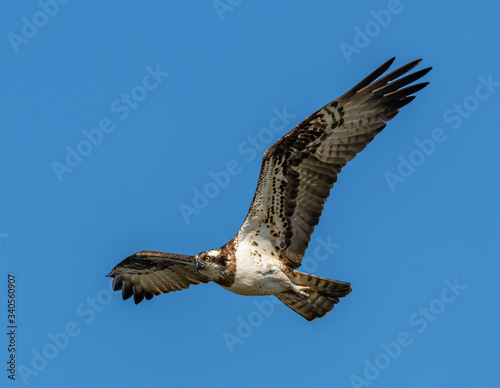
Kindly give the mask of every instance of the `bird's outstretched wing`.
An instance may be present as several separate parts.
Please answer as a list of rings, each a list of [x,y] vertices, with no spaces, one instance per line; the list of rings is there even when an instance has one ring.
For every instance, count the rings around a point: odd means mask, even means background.
[[[124,301],[133,295],[136,304],[140,303],[145,297],[149,301],[153,296],[174,291],[182,290],[187,288],[192,284],[208,283],[210,279],[196,271],[192,256],[146,251],[141,251],[127,258],[114,267],[112,271],[106,276],[113,277],[113,289],[116,291],[121,289]]]
[[[412,95],[427,85],[428,82],[407,86],[430,72],[429,68],[405,75],[421,61],[417,59],[376,80],[389,69],[395,58],[392,58],[377,69],[347,93],[312,114],[269,148],[264,155],[257,187],[255,195],[246,218],[239,232],[240,239],[253,238],[270,240],[277,255],[288,265],[293,268],[299,267],[315,227],[318,223],[326,200],[342,168],[360,152],[385,127],[387,122],[396,116],[400,109],[415,99]]]

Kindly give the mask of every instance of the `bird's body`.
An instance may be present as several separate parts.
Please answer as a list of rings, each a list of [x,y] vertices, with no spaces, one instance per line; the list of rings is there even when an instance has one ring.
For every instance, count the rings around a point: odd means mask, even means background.
[[[239,242],[234,255],[236,263],[236,275],[233,282],[229,287],[223,287],[234,293],[242,295],[273,295],[285,291],[290,290],[294,284],[292,280],[286,273],[286,267],[277,257],[270,254],[272,247],[266,240],[259,245],[255,239],[246,239]]]
[[[404,106],[415,98],[410,95],[428,85],[424,83],[407,86],[428,72],[430,67],[405,76],[420,61],[414,61],[378,79],[392,64],[394,58],[381,66],[348,92],[311,115],[271,146],[264,155],[256,192],[246,218],[236,236],[222,247],[192,256],[146,251],[138,252],[119,263],[108,276],[113,277],[114,290],[122,290],[124,300],[133,295],[136,303],[162,293],[188,288],[192,284],[213,281],[231,292],[242,295],[274,295],[293,310],[309,320],[324,316],[343,297],[351,292],[350,284],[297,271],[331,190],[342,168],[368,144]]]

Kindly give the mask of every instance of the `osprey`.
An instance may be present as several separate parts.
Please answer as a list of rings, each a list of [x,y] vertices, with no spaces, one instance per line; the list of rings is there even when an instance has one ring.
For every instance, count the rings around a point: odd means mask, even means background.
[[[342,298],[352,291],[349,283],[316,276],[297,271],[300,266],[315,227],[318,223],[325,203],[341,169],[371,142],[374,138],[398,112],[415,98],[413,94],[425,87],[428,82],[407,86],[430,72],[429,68],[405,75],[422,60],[415,60],[378,79],[388,70],[395,58],[392,58],[369,75],[351,90],[311,115],[276,142],[264,154],[256,191],[246,218],[236,236],[220,248],[202,252],[193,256],[149,251],[138,252],[119,263],[107,276],[113,277],[113,290],[122,290],[123,300],[134,296],[135,304],[159,294],[185,289],[194,284],[213,282],[232,292],[242,295],[274,295],[287,306],[308,320],[323,317]]]

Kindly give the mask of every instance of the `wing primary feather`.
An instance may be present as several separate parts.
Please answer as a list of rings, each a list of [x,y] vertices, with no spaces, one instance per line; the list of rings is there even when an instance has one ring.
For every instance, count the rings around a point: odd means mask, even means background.
[[[113,279],[112,286],[114,291],[117,291],[121,289],[122,285],[122,278],[118,275],[116,275]],[[111,275],[106,275],[109,276]]]
[[[394,91],[388,94],[385,94],[384,97],[400,99],[408,96],[415,93],[420,90],[422,89],[430,83],[428,82],[423,82],[425,83],[421,83],[414,85],[409,86],[405,88]]]
[[[388,70],[396,58],[394,57],[387,61],[378,68],[371,73],[360,82],[353,88],[343,95],[346,96],[352,94],[362,89],[366,86],[370,84]]]
[[[133,288],[134,301],[136,305],[137,304],[140,303],[144,298],[144,294],[141,289],[141,287],[137,285],[134,285]]]
[[[387,84],[388,85],[378,87],[378,89],[374,84],[373,92],[377,94],[381,94],[386,95],[417,80],[429,72],[433,68],[427,68],[408,75],[404,77],[392,82]]]
[[[382,85],[388,84],[389,82],[394,80],[412,69],[421,62],[422,59],[418,59],[400,67],[376,81],[367,87],[367,91],[376,90]],[[432,69],[430,67],[429,70],[425,69],[426,70],[424,74],[420,75],[420,77]]]
[[[122,296],[124,300],[126,300],[132,296],[133,292],[131,283],[125,281],[125,282],[122,283]]]

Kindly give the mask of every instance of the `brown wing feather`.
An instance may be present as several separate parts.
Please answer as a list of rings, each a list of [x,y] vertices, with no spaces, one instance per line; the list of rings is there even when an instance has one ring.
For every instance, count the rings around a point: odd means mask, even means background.
[[[396,116],[400,109],[415,98],[411,95],[426,86],[428,82],[407,86],[425,75],[431,68],[424,69],[400,78],[418,64],[420,60],[413,61],[378,79],[392,64],[394,58],[381,66],[348,92],[312,114],[269,148],[264,155],[256,193],[248,214],[239,233],[256,235],[270,240],[275,249],[286,264],[293,268],[299,267],[315,227],[318,223],[326,200],[342,168],[360,152],[385,127],[387,122]]]
[[[192,256],[165,253],[159,252],[141,251],[127,258],[114,267],[112,271],[106,276],[113,277],[113,288],[115,291],[122,290],[122,294],[124,301],[133,295],[136,304],[140,303],[145,297],[149,301],[153,296],[174,291],[182,290],[187,288],[192,284],[208,283],[210,279],[196,271]]]

